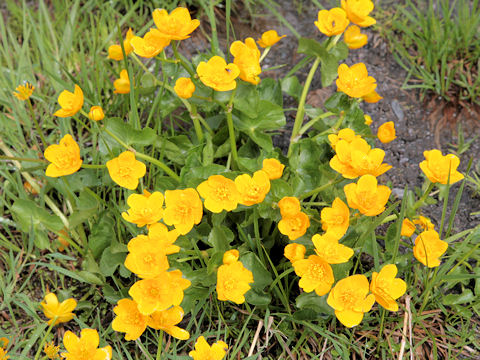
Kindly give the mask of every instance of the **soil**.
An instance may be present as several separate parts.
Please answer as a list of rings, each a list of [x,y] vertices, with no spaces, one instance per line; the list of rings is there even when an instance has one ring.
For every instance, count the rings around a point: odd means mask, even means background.
[[[372,28],[362,29],[369,37],[368,44],[361,49],[351,50],[346,62],[349,66],[355,63],[364,62],[369,72],[378,82],[377,92],[383,96],[382,100],[374,104],[363,103],[363,110],[373,118],[372,131],[375,135],[378,127],[385,122],[394,121],[396,130],[397,139],[387,145],[377,141],[377,146],[387,151],[385,161],[393,166],[381,179],[382,183],[391,182],[394,194],[401,198],[405,184],[411,190],[422,185],[425,179],[418,164],[425,159],[423,155],[424,150],[440,149],[443,154],[455,152],[455,146],[458,141],[458,123],[462,127],[466,143],[476,135],[480,135],[480,116],[473,109],[452,107],[431,95],[422,100],[419,91],[401,89],[406,77],[406,72],[395,60],[386,41]],[[236,38],[241,39],[251,36],[257,39],[262,32],[275,28],[279,34],[288,36],[274,46],[262,64],[263,69],[282,64],[287,65],[277,70],[265,71],[263,75],[279,79],[284,75],[304,56],[296,52],[298,42],[289,29],[278,21],[268,10],[254,9],[264,15],[252,20],[238,15],[233,20]],[[277,0],[282,14],[301,36],[323,40],[323,36],[314,25],[318,8],[313,3],[303,4],[299,12],[297,1]],[[472,228],[480,224],[480,198],[470,186],[465,187],[454,223],[453,233]],[[322,90],[320,74],[318,70],[312,82],[311,90],[307,102],[314,106],[321,106],[331,93],[335,85]],[[469,160],[473,158],[472,170],[480,168],[480,137],[472,142],[468,150],[459,155],[461,162],[459,170],[465,173]],[[287,129],[274,139],[275,145],[283,149],[287,148],[295,113],[287,113]],[[442,214],[443,200],[434,205],[430,205],[422,209],[424,215],[430,217],[438,230]],[[447,215],[448,219],[453,201],[461,183],[459,182],[452,187]],[[302,69],[296,74],[302,84],[308,72],[308,67]],[[285,99],[286,106],[297,106],[287,95]]]

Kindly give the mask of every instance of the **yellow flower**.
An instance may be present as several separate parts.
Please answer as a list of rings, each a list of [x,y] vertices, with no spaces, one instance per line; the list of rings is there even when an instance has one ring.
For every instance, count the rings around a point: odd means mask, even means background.
[[[249,206],[260,203],[265,199],[265,197],[270,190],[270,181],[267,173],[262,170],[259,170],[254,173],[252,177],[247,174],[243,174],[236,177],[235,182],[237,189],[240,193],[242,199],[238,202],[244,205]]]
[[[427,230],[434,230],[434,225],[429,218],[419,215],[418,218],[414,219],[413,223],[420,226],[424,231]]]
[[[195,344],[195,350],[190,351],[189,354],[194,360],[221,360],[225,357],[228,346],[224,341],[218,341],[210,346],[208,344],[203,336],[200,336],[197,340]]]
[[[367,278],[363,275],[352,275],[337,282],[337,283],[331,291],[327,299],[328,305],[335,309],[335,314],[338,320],[344,325],[348,327],[352,327],[358,325],[362,320],[365,312],[369,312],[375,301],[375,296],[372,294],[367,295],[369,292],[369,283]]]
[[[305,234],[310,225],[310,221],[307,215],[302,212],[300,212],[292,216],[284,217],[279,221],[278,226],[280,233],[287,236],[292,241],[297,239]]]
[[[346,12],[342,9],[337,7],[329,10],[320,10],[318,13],[318,21],[313,22],[319,30],[319,31],[329,37],[334,35],[338,35],[343,33],[347,27],[349,23]]]
[[[181,40],[189,38],[191,33],[200,25],[200,21],[197,19],[192,20],[188,8],[178,7],[169,14],[165,9],[156,9],[153,13],[153,19],[155,24],[162,36],[170,40]]]
[[[371,116],[369,115],[364,115],[365,123],[364,121],[365,125],[370,126],[372,123],[373,122]]]
[[[363,214],[367,216],[377,216],[385,210],[385,206],[392,191],[387,186],[379,185],[377,187],[377,179],[371,175],[363,175],[356,184],[354,183],[347,184],[344,189],[349,207],[353,209],[358,209]]]
[[[296,261],[304,259],[306,251],[306,249],[304,245],[295,243],[291,243],[291,244],[286,245],[284,249],[284,255],[289,261],[293,263]]]
[[[83,329],[79,339],[72,331],[68,331],[64,334],[63,341],[64,347],[69,352],[62,353],[62,357],[68,360],[112,360],[112,349],[110,345],[102,348],[98,348],[99,344],[99,336],[96,330],[92,329]]]
[[[339,243],[337,238],[335,234],[331,234],[330,232],[326,232],[326,233],[322,235],[316,234],[312,237],[312,241],[315,247],[315,251],[317,255],[330,264],[338,264],[348,262],[354,253],[353,249]]]
[[[379,140],[383,143],[388,143],[396,139],[396,134],[394,124],[394,122],[392,121],[382,124],[378,129],[377,136]]]
[[[264,32],[261,37],[257,42],[262,48],[265,48],[273,46],[275,44],[283,38],[287,36],[285,35],[279,36],[276,30],[270,30],[265,32]]]
[[[139,181],[138,179],[143,177],[146,172],[146,166],[142,162],[135,160],[135,154],[131,151],[125,151],[115,158],[106,162],[106,165],[110,176],[114,182],[123,187],[132,190],[136,189],[138,185]]]
[[[159,54],[163,49],[169,45],[171,40],[163,36],[161,32],[156,29],[151,29],[142,37],[144,38],[136,36],[132,38],[131,43],[135,53],[136,54],[142,57],[148,58],[152,58]]]
[[[357,26],[355,25],[351,25],[353,26],[348,27],[344,34],[344,40],[347,45],[349,49],[357,49],[362,47],[367,44],[368,40],[368,38],[366,34],[361,33],[361,29]]]
[[[130,83],[129,76],[127,70],[123,69],[120,73],[120,78],[115,80],[113,84],[115,89],[114,92],[116,94],[128,94],[130,91]]]
[[[200,62],[196,70],[201,81],[207,86],[219,91],[228,91],[236,88],[236,83],[235,79],[240,75],[240,70],[237,65],[231,63],[227,65],[224,59],[218,56],[214,56],[207,62]]]
[[[430,268],[439,266],[440,262],[439,258],[445,253],[448,247],[448,243],[442,240],[440,240],[439,235],[435,230],[427,230],[418,235],[415,240],[415,244],[413,248],[413,253],[416,259],[426,266]]]
[[[10,359],[10,356],[7,355],[7,351],[5,349],[1,348],[0,349],[0,360],[6,360]]]
[[[188,188],[183,190],[169,190],[165,191],[165,203],[166,207],[164,213],[164,217],[163,221],[168,225],[173,225],[180,235],[184,235],[191,231],[194,224],[200,223],[203,213],[203,206],[199,196],[196,190],[192,188]]]
[[[370,0],[341,0],[341,7],[345,10],[350,21],[362,27],[367,27],[372,25],[376,23],[375,19],[369,16],[370,12],[374,9],[374,3]]]
[[[148,317],[141,314],[138,310],[137,304],[135,301],[128,299],[120,299],[113,310],[116,315],[115,319],[112,322],[112,330],[125,333],[125,340],[129,341],[138,339],[143,333],[146,330]]]
[[[138,236],[130,240],[128,244],[128,249],[129,253],[126,258],[124,263],[126,268],[136,274],[141,278],[152,279],[160,276],[166,272],[169,268],[168,260],[165,252],[158,240],[150,238],[149,236],[139,235]]]
[[[382,99],[384,98],[381,96],[374,90],[368,94],[363,96],[362,97],[363,100],[368,103],[376,103]]]
[[[130,208],[125,212],[122,213],[122,217],[127,221],[135,224],[139,227],[156,223],[163,217],[163,204],[164,198],[162,193],[156,191],[151,194],[148,191],[144,190],[144,194],[131,194],[126,201]]]
[[[262,170],[266,172],[270,180],[273,180],[281,178],[285,167],[282,163],[276,159],[272,158],[267,158],[269,159],[264,159],[262,165],[263,165]]]
[[[59,352],[60,348],[59,346],[55,346],[53,341],[49,342],[47,342],[44,347],[44,351],[45,355],[48,359],[52,359],[54,360],[59,358]],[[1,360],[1,356],[0,358]]]
[[[47,167],[45,174],[50,177],[58,177],[72,174],[79,170],[83,162],[83,161],[80,157],[80,148],[71,135],[67,134],[60,140],[58,145],[56,144],[48,146],[44,152],[44,157],[51,163]]]
[[[374,272],[372,274],[372,280],[370,286],[370,290],[374,295],[376,300],[381,306],[390,311],[398,311],[398,305],[395,300],[402,296],[406,291],[406,284],[404,280],[397,278],[395,278],[397,274],[397,267],[393,264],[387,264],[381,269],[380,273]]]
[[[80,111],[83,105],[84,101],[84,97],[83,92],[79,86],[75,84],[75,88],[73,93],[69,91],[65,90],[62,91],[58,98],[58,102],[61,108],[54,113],[54,115],[62,118],[69,117],[75,115],[79,111]]]
[[[288,217],[293,216],[297,214],[301,211],[300,203],[297,197],[283,197],[278,203],[278,204],[282,218],[284,217]]]
[[[105,116],[103,110],[100,106],[92,106],[89,112],[89,119],[96,121],[100,121],[104,119]]]
[[[339,131],[338,134],[332,134],[328,135],[328,138],[331,145],[334,150],[336,150],[336,145],[340,140],[344,140],[348,143],[350,144],[352,142],[357,139],[361,139],[361,136],[355,134],[354,130],[353,130],[349,128],[344,128]]]
[[[14,96],[18,99],[24,101],[29,99],[33,93],[35,89],[35,87],[31,84],[27,82],[26,82],[22,85],[17,86],[17,87],[13,93]]]
[[[335,147],[336,154],[330,161],[331,168],[340,173],[346,178],[352,179],[364,175],[369,174],[374,176],[378,176],[389,170],[392,166],[386,163],[382,163],[385,156],[384,150],[376,148],[375,149],[371,149],[367,142],[361,138],[356,138],[350,144],[345,140],[338,141]]]
[[[235,249],[233,249],[225,252],[223,256],[223,264],[225,264],[227,265],[235,262],[238,261],[239,257],[239,251]]]
[[[72,298],[67,299],[60,303],[58,301],[57,296],[53,293],[48,293],[40,304],[46,317],[49,318],[48,324],[51,325],[55,317],[57,318],[54,325],[61,323],[70,321],[74,317],[74,313],[72,312],[75,308],[77,304],[76,300]]]
[[[164,331],[168,334],[177,339],[182,340],[186,340],[190,338],[189,332],[177,326],[176,325],[182,321],[184,314],[183,309],[179,306],[174,306],[166,310],[158,311],[153,313],[148,320],[148,326],[155,329]]]
[[[233,63],[238,66],[240,73],[239,75],[240,79],[255,85],[259,83],[260,79],[258,75],[261,73],[261,67],[259,61],[260,57],[260,53],[254,39],[250,37],[245,39],[245,43],[238,41],[233,42],[230,47],[230,51],[234,58]]]
[[[222,301],[231,301],[237,304],[241,304],[245,302],[245,293],[252,288],[249,284],[254,282],[253,274],[250,270],[246,269],[240,261],[234,259],[236,254],[238,260],[238,252],[233,254],[231,250],[224,258],[224,264],[219,267],[217,273],[217,285],[216,287],[218,299]]]
[[[174,306],[180,305],[184,296],[184,290],[190,286],[192,283],[188,280],[183,278],[181,270],[173,270],[175,271],[165,272],[156,278],[139,280],[130,287],[129,294],[138,305],[139,312],[144,315],[150,315],[156,311],[162,311]]]
[[[240,198],[240,194],[236,187],[235,182],[221,175],[211,175],[208,179],[197,186],[197,190],[201,197],[205,199],[204,204],[205,208],[214,213],[219,213],[224,210],[229,211],[236,209]]]
[[[306,292],[310,292],[315,291],[317,295],[322,296],[329,292],[334,282],[334,277],[332,267],[323,259],[316,255],[311,255],[306,259],[298,260],[292,263],[296,274],[302,278],[299,281],[299,287],[301,288]]]
[[[174,230],[169,231],[167,227],[160,223],[156,223],[149,226],[148,231],[148,237],[152,240],[158,243],[158,249],[162,249],[166,255],[177,253],[181,250],[179,246],[173,244],[177,239],[179,235],[178,231],[174,229]]]
[[[402,223],[401,232],[401,236],[411,237],[414,233],[416,229],[415,224],[407,218],[405,218]]]
[[[123,60],[123,54],[122,49],[120,45],[116,44],[117,45],[111,45],[108,49],[108,58],[112,59],[113,60],[119,61]],[[125,40],[123,41],[123,45],[125,52],[127,56],[133,51],[133,48],[130,42],[134,36],[133,31],[130,27],[127,32]]]
[[[428,151],[424,151],[424,155],[426,159],[419,164],[421,169],[430,181],[434,183],[447,184],[447,182],[453,184],[463,179],[465,176],[456,170],[460,163],[460,159],[454,154],[450,154],[443,156],[440,150],[435,149]]]
[[[0,337],[0,348],[2,348],[6,349],[7,345],[8,347],[9,342],[10,342],[8,338],[4,337]]]
[[[176,82],[174,88],[175,93],[181,98],[186,99],[191,98],[195,90],[195,85],[191,79],[189,78],[181,77],[176,80]]]
[[[358,63],[349,67],[345,64],[341,64],[338,68],[338,78],[336,83],[338,90],[343,92],[349,96],[355,98],[360,98],[369,94],[377,88],[376,79],[369,75],[366,67],[364,63]]]
[[[339,240],[347,232],[349,225],[349,218],[350,214],[348,206],[338,197],[332,202],[332,207],[326,207],[321,210],[321,215],[322,229],[327,232],[334,233]]]

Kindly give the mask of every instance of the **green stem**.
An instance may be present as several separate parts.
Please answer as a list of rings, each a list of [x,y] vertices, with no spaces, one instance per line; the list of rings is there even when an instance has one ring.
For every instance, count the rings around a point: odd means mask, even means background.
[[[433,275],[428,283],[426,287],[425,294],[423,298],[422,304],[419,311],[419,315],[421,316],[423,311],[425,308],[429,299],[431,291],[434,285],[438,271],[439,267],[437,266],[434,271]],[[431,272],[431,268],[429,271],[429,276]]]
[[[29,98],[27,101],[29,108],[31,116],[35,124],[36,129],[40,137],[44,148],[46,148],[47,144],[44,137],[43,133],[39,124],[38,120],[35,115],[33,107],[31,102]]]
[[[271,46],[270,46],[266,48],[262,54],[259,60],[259,62],[260,64],[265,57],[266,57],[269,52],[271,48]]]
[[[308,122],[304,126],[303,125],[299,131],[300,136],[301,135],[303,134],[311,127],[317,122],[320,120],[330,116],[335,115],[335,114],[331,112],[327,112],[325,113],[320,115],[313,119]]]
[[[53,328],[58,317],[59,316],[55,316],[52,321],[46,333],[41,341],[38,349],[35,355],[34,360],[37,360],[39,357],[43,348],[44,343],[45,343],[48,336]]]
[[[227,123],[229,134],[231,149],[231,151],[233,159],[233,165],[238,168],[238,155],[236,146],[236,142],[234,129],[232,116],[233,106],[233,102],[236,91],[236,87],[232,92],[227,108],[226,112],[227,118]]]
[[[172,47],[174,54],[175,57],[185,70],[189,73],[190,77],[194,78],[195,77],[195,73],[187,64],[181,57],[177,49],[178,45],[178,41],[174,41]]]
[[[154,360],[142,344],[140,340],[141,339],[138,339],[135,341],[137,345],[140,349],[141,351],[148,360]]]
[[[194,126],[197,138],[199,142],[202,142],[204,137],[203,133],[199,120],[197,110],[195,104],[191,104],[191,113],[190,113]]]
[[[158,346],[157,351],[156,360],[161,360],[161,356],[163,344],[163,339],[164,333],[161,329],[160,331],[158,343]]]
[[[300,99],[298,108],[294,124],[290,141],[289,149],[288,150],[287,157],[291,157],[292,148],[292,144],[297,143],[297,137],[299,136],[299,132],[302,125],[305,112],[305,104],[307,95],[314,75],[320,63],[321,59],[320,57],[317,57],[311,68],[306,80]]]
[[[427,188],[426,190],[420,199],[415,203],[413,207],[413,211],[415,211],[419,208],[423,206],[426,199],[432,190],[435,184],[436,183],[433,183],[428,180],[429,183]]]
[[[333,180],[304,194],[299,197],[300,200],[302,200],[309,197],[314,195],[328,188],[329,187],[339,183],[344,180],[343,179],[342,177],[341,179]]]

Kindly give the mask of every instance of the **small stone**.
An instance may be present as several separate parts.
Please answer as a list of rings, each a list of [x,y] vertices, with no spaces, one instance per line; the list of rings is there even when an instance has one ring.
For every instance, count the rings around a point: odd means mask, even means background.
[[[404,119],[404,113],[402,108],[400,104],[397,100],[393,100],[391,104],[392,109],[399,121],[403,121]]]
[[[401,199],[403,198],[404,190],[405,189],[399,188],[393,188],[392,190],[392,194],[396,196],[397,198]]]

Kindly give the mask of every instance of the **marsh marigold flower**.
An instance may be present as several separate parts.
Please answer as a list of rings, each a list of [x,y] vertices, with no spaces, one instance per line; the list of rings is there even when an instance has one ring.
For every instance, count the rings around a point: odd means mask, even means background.
[[[47,342],[44,347],[43,351],[48,359],[51,359],[56,360],[54,359],[59,359],[59,352],[60,348],[59,346],[55,346],[53,341],[49,342]],[[0,358],[1,360],[1,356]]]
[[[244,43],[240,41],[235,41],[231,44],[230,49],[231,54],[235,57],[233,63],[238,66],[240,73],[239,75],[240,79],[255,85],[259,83],[260,79],[258,75],[261,73],[261,67],[259,62],[260,56],[260,52],[253,38],[250,37],[246,39]]]
[[[367,295],[369,292],[369,282],[365,275],[352,275],[337,282],[330,292],[327,301],[328,305],[332,307],[335,311],[335,315],[340,322],[347,327],[352,327],[358,325],[362,320],[365,312],[370,311],[375,301],[375,296],[372,294]]]
[[[440,265],[440,258],[446,251],[448,247],[448,243],[442,240],[440,240],[439,235],[435,230],[427,230],[418,235],[415,240],[415,244],[413,248],[413,253],[416,259],[429,268],[436,267]]]
[[[302,278],[299,281],[299,287],[301,288],[306,292],[310,292],[315,291],[317,295],[322,296],[329,292],[334,282],[334,277],[332,267],[323,259],[316,255],[311,255],[306,259],[298,260],[292,263],[296,274]]]
[[[357,49],[362,47],[367,44],[368,40],[368,38],[366,34],[361,33],[361,29],[357,26],[353,25],[349,27],[345,30],[344,36],[344,40],[347,45],[349,49]]]
[[[331,207],[326,207],[321,210],[321,215],[322,229],[331,233],[334,233],[339,240],[346,233],[349,226],[349,220],[350,212],[348,207],[341,199],[337,197],[333,202]]]
[[[453,184],[463,179],[465,176],[456,170],[460,163],[460,159],[454,154],[450,154],[443,156],[440,150],[435,149],[428,151],[424,151],[424,155],[426,159],[419,164],[421,169],[430,181],[434,183],[447,184],[447,182]]]
[[[79,339],[72,331],[68,331],[64,334],[63,341],[64,347],[68,351],[60,355],[67,360],[112,360],[112,350],[111,346],[106,346],[102,348],[98,348],[100,339],[97,331],[93,329],[83,329]]]
[[[318,13],[318,21],[313,22],[319,30],[319,31],[329,37],[334,35],[338,35],[343,33],[347,27],[349,23],[346,12],[340,8],[333,8],[329,10],[320,10]]]
[[[245,302],[245,293],[251,289],[250,283],[254,283],[254,280],[252,272],[244,267],[242,263],[238,259],[238,251],[236,252],[228,251],[224,257],[223,265],[218,268],[217,275],[217,285],[216,287],[218,299],[222,301],[231,301],[237,304],[241,304]]]
[[[164,331],[168,334],[177,339],[182,340],[186,340],[190,338],[189,332],[177,326],[176,325],[182,321],[184,314],[182,307],[178,306],[174,306],[166,310],[154,312],[155,313],[151,314],[148,320],[148,326],[155,329]]]
[[[300,202],[298,198],[294,197],[283,197],[278,203],[282,217],[288,217],[293,216],[297,214],[301,211]]]
[[[140,56],[146,58],[152,58],[159,54],[166,47],[170,44],[170,39],[164,37],[161,32],[156,29],[151,29],[142,37],[136,36],[132,38],[131,43],[135,53]]]
[[[135,224],[139,227],[156,223],[163,217],[163,205],[164,197],[161,192],[156,192],[150,193],[144,189],[144,194],[132,194],[127,198],[127,203],[130,208],[125,212],[122,213],[122,217],[127,221]]]
[[[288,217],[284,217],[279,221],[278,226],[279,231],[284,235],[288,236],[289,240],[295,240],[305,234],[307,230],[310,226],[310,222],[309,218],[304,212],[299,212],[296,214]]]
[[[315,247],[315,251],[317,255],[330,264],[338,264],[348,262],[355,252],[350,248],[338,242],[338,239],[335,234],[331,234],[330,232],[326,232],[326,233],[322,235],[316,234],[312,237],[312,241]]]
[[[80,157],[80,148],[71,135],[67,134],[60,140],[59,145],[55,144],[49,146],[45,149],[44,154],[45,158],[52,163],[47,166],[45,174],[50,177],[58,177],[72,174],[79,170],[83,162],[83,161]]]
[[[120,77],[119,78],[115,80],[113,84],[115,89],[114,92],[116,94],[128,94],[130,91],[130,83],[129,76],[127,70],[123,69],[120,73]]]
[[[418,216],[418,217],[413,220],[413,222],[415,225],[419,225],[424,231],[427,230],[434,230],[435,226],[431,221],[430,219],[421,215]]]
[[[361,136],[355,134],[354,130],[353,130],[349,128],[344,128],[339,131],[338,134],[332,134],[328,135],[328,139],[333,149],[336,150],[336,145],[340,140],[344,140],[349,144],[353,142],[353,141],[357,139],[361,139]]]
[[[262,170],[266,172],[270,180],[273,180],[281,178],[285,167],[281,162],[276,159],[272,158],[267,158],[269,159],[264,159],[262,165],[263,165]]]
[[[364,123],[365,125],[370,126],[373,122],[373,121],[370,115],[364,115],[365,122]]]
[[[189,354],[194,360],[221,360],[225,357],[228,346],[224,341],[218,341],[210,346],[202,335],[197,340],[195,344],[194,350],[190,351]]]
[[[8,356],[7,352],[4,348],[0,348],[0,360],[6,360],[10,359],[10,356]]]
[[[372,25],[376,23],[375,19],[369,16],[370,12],[374,10],[374,3],[370,0],[341,0],[341,7],[345,10],[350,21],[362,27],[367,27]]]
[[[111,45],[108,49],[108,58],[112,59],[113,60],[119,61],[123,60],[123,54],[121,46],[117,44],[113,45]],[[124,51],[127,56],[133,51],[133,48],[130,42],[134,36],[133,29],[129,28],[126,34],[126,38],[123,42]]]
[[[270,181],[267,173],[262,170],[259,170],[254,173],[252,177],[248,174],[244,174],[240,175],[235,178],[235,184],[241,196],[239,203],[244,205],[249,206],[263,202],[267,194],[270,190]]]
[[[103,120],[105,116],[103,110],[100,106],[92,106],[89,112],[89,119],[93,120],[94,121],[99,121]]]
[[[138,235],[138,236],[130,240],[128,244],[128,250],[129,252],[124,263],[126,268],[136,274],[141,278],[151,279],[160,276],[169,269],[169,264],[166,253],[157,239],[142,235]]]
[[[139,280],[130,287],[129,294],[138,305],[139,312],[144,315],[150,315],[156,311],[162,311],[174,306],[180,305],[184,296],[184,290],[190,286],[191,282],[183,277],[181,270],[174,270],[169,272],[165,272],[159,276],[153,279],[147,279]]]
[[[284,249],[284,255],[289,261],[293,263],[293,262],[304,259],[306,251],[306,249],[304,245],[295,243],[291,243],[291,244],[286,245]]]
[[[360,178],[356,184],[355,183],[347,184],[344,189],[349,207],[353,209],[358,209],[363,214],[367,216],[377,216],[385,210],[385,206],[392,191],[386,186],[382,185],[378,185],[377,179],[371,175],[365,175]]]
[[[407,218],[405,218],[402,222],[401,232],[401,236],[411,237],[414,233],[416,229],[415,224]]]
[[[199,77],[203,84],[217,91],[228,91],[236,88],[236,83],[235,79],[240,75],[240,70],[237,65],[231,63],[227,65],[224,59],[218,56],[214,56],[207,62],[200,62],[196,70]]]
[[[31,84],[27,82],[26,82],[22,85],[17,86],[17,87],[13,93],[14,96],[18,99],[24,101],[29,99],[33,93],[35,89],[35,87]]]
[[[176,80],[176,82],[174,88],[175,93],[181,98],[186,99],[191,98],[195,90],[195,85],[191,79],[185,77],[181,77]]]
[[[199,196],[196,190],[192,188],[188,188],[183,190],[169,190],[165,191],[165,208],[163,221],[168,225],[173,225],[180,235],[184,235],[191,231],[194,224],[200,223],[203,215],[203,206]]]
[[[110,176],[114,182],[123,187],[132,190],[136,189],[138,185],[140,179],[145,175],[146,171],[146,166],[142,162],[135,160],[135,154],[131,151],[125,151],[115,158],[106,162],[106,165]]]
[[[180,247],[173,244],[177,239],[179,235],[178,231],[174,229],[170,231],[168,229],[166,226],[160,223],[156,223],[149,226],[148,231],[148,237],[153,240],[157,242],[158,249],[160,249],[165,252],[166,256],[171,254],[180,252]]]
[[[378,128],[377,136],[379,140],[383,143],[388,143],[396,139],[396,135],[394,123],[395,122],[391,121],[383,124]]]
[[[382,99],[383,99],[383,97],[379,95],[376,91],[372,91],[372,92],[362,97],[363,100],[368,103],[376,103]]]
[[[83,92],[79,86],[75,84],[74,92],[73,93],[69,91],[65,90],[62,91],[58,98],[58,102],[61,108],[54,113],[54,117],[55,116],[63,118],[68,117],[75,115],[79,111],[80,111],[83,105],[84,101],[84,97]]]
[[[219,213],[224,210],[229,211],[236,209],[240,200],[240,194],[237,189],[234,181],[221,175],[211,175],[208,179],[197,186],[197,190],[201,197],[205,199],[204,204],[205,208],[214,213]]]
[[[271,47],[283,38],[287,36],[285,35],[279,36],[276,30],[270,30],[263,33],[260,39],[257,40],[257,43],[263,48]]]
[[[46,317],[49,318],[48,324],[51,325],[55,317],[57,318],[54,325],[61,323],[70,321],[74,317],[74,313],[72,312],[75,308],[77,304],[76,300],[72,298],[67,299],[60,303],[58,301],[57,296],[53,293],[48,293],[40,304]]]
[[[197,19],[192,20],[188,8],[178,7],[169,14],[165,9],[155,9],[152,14],[155,25],[162,36],[170,40],[183,40],[189,38],[191,33],[200,25],[200,21]]]
[[[380,273],[374,272],[372,274],[372,280],[370,286],[370,290],[374,295],[376,300],[381,306],[390,311],[398,311],[398,305],[395,300],[402,296],[406,291],[406,285],[405,281],[396,277],[398,271],[396,265],[392,264],[387,264],[381,269]]]
[[[355,98],[360,98],[370,94],[377,88],[376,79],[369,75],[366,67],[364,63],[358,63],[349,67],[345,64],[341,64],[338,68],[338,79],[336,80],[336,84],[339,91],[343,92],[349,96]]]
[[[120,299],[113,310],[116,316],[112,322],[112,330],[125,333],[125,340],[129,341],[138,339],[146,329],[147,325],[148,317],[142,314],[138,311],[137,303],[130,299]]]

